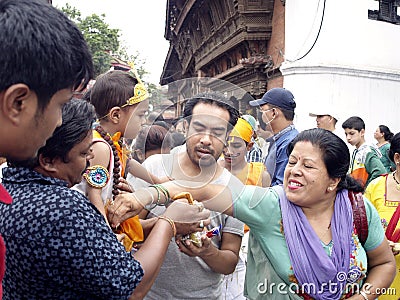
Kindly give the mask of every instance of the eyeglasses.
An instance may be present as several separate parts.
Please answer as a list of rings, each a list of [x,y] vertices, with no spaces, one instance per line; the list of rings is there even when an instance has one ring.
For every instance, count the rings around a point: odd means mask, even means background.
[[[264,110],[260,108],[256,108],[257,111],[261,113],[267,112],[274,109],[275,108],[271,108]]]

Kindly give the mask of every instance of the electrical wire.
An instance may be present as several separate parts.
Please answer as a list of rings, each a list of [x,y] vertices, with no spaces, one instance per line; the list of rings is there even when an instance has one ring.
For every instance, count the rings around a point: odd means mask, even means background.
[[[311,51],[314,47],[319,37],[321,30],[324,18],[326,4],[326,0],[324,0],[323,4],[323,8],[322,13],[321,20],[318,32],[316,37],[312,45],[308,51],[302,56],[301,57],[294,60],[287,60],[290,62],[295,62],[300,60],[307,56]]]

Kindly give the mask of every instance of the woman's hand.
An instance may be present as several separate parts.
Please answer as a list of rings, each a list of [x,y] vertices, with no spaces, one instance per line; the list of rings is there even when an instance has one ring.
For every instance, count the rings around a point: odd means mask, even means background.
[[[134,192],[134,190],[131,185],[127,182],[127,180],[121,177],[120,180],[120,181],[117,186],[119,191],[122,192],[126,192],[130,193]]]
[[[204,227],[208,226],[211,222],[210,218],[206,220],[202,220],[199,222],[190,223],[184,222],[183,223],[175,221],[175,224],[178,236],[179,235],[186,235],[195,232],[200,232],[204,230]]]
[[[187,255],[191,257],[197,256],[200,257],[204,257],[209,256],[215,254],[216,250],[216,248],[212,245],[211,241],[212,240],[205,235],[201,237],[202,245],[203,246],[199,247],[195,245],[189,240],[181,240],[181,238],[177,238],[176,241],[177,246],[179,247],[180,251]]]
[[[107,205],[107,216],[109,223],[112,228],[115,228],[119,226],[119,224],[129,218],[137,215],[143,210],[144,206],[134,195],[133,193],[121,193],[115,197],[115,201],[111,202]]]
[[[172,202],[168,207],[164,213],[164,215],[172,220],[177,223],[196,224],[200,224],[200,221],[203,220],[203,224],[204,222],[209,217],[210,213],[209,209],[204,209],[204,206],[200,207],[196,205],[191,205],[185,200],[180,199]]]

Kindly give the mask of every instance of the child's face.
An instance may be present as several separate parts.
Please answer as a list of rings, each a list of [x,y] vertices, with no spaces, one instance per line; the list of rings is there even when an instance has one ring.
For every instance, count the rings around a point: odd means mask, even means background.
[[[224,157],[226,163],[231,165],[234,166],[237,164],[239,164],[245,160],[245,157],[247,153],[247,148],[244,140],[238,137],[233,137],[229,136],[228,139],[227,145],[223,151]]]
[[[137,135],[142,127],[146,122],[146,114],[148,110],[149,102],[149,100],[145,100],[135,105],[129,107],[125,110],[125,114],[126,120],[124,126],[125,126],[125,130],[123,134],[124,137],[132,139],[136,138]]]
[[[356,147],[357,148],[363,144],[364,140],[364,129],[363,129],[360,131],[359,131],[355,129],[346,128],[345,131],[346,138],[349,144]]]

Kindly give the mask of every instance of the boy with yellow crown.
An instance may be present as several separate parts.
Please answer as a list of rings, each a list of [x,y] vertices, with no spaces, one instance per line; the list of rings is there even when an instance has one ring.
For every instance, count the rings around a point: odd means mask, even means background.
[[[84,193],[105,217],[106,204],[112,201],[119,192],[120,179],[125,177],[127,169],[142,168],[135,160],[129,160],[129,154],[122,138],[135,138],[146,121],[145,116],[149,106],[148,92],[136,74],[136,79],[129,72],[119,71],[108,71],[98,77],[90,92],[90,101],[95,108],[99,120],[93,131],[93,151],[94,157],[80,184],[74,187]],[[144,237],[143,230],[137,216],[123,222],[116,232],[125,234],[124,245],[127,251],[131,250],[134,242],[142,242]],[[158,181],[154,177],[146,173],[143,179],[151,182]]]
[[[253,134],[253,129],[249,122],[242,118],[238,118],[238,121],[229,135],[227,145],[223,152],[224,159],[218,162],[227,169],[241,181],[244,185],[255,185],[265,187],[270,186],[271,181],[269,173],[266,171],[265,166],[262,162],[247,162],[246,159],[247,152],[251,149],[252,145],[251,139]],[[246,263],[248,235],[249,228],[245,224],[245,234],[242,240],[241,248],[239,254],[239,261],[234,272],[224,277],[224,281],[222,293],[225,300],[242,299],[247,299],[243,296],[244,282],[244,278],[246,270]]]

